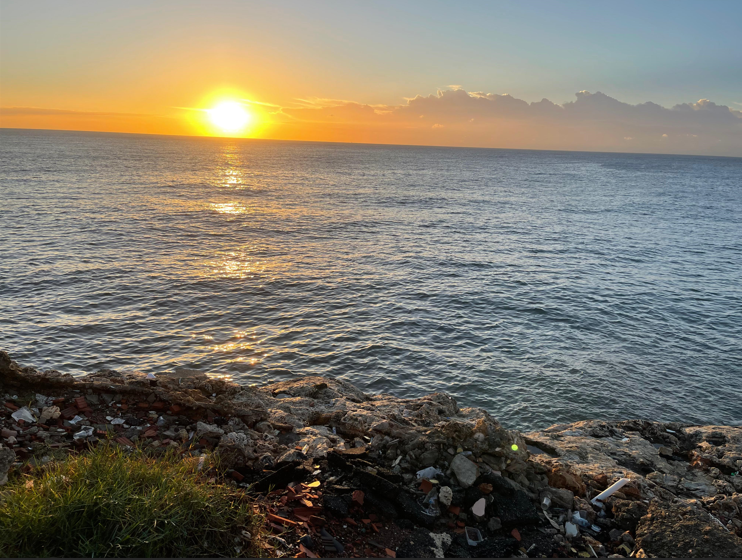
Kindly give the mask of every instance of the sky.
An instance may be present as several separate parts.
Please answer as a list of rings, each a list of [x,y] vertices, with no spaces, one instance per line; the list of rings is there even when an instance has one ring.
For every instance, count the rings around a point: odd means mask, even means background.
[[[742,2],[717,0],[705,3],[680,1],[606,2],[579,1],[479,2],[396,1],[392,2],[216,1],[14,1],[0,0],[0,127],[90,130],[168,134],[225,135],[284,139],[545,149],[594,150],[742,156]],[[205,110],[224,100],[237,100],[253,119],[239,132],[214,128]]]

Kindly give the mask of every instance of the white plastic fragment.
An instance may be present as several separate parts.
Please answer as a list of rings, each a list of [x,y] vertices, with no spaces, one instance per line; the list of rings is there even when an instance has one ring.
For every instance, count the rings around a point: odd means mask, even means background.
[[[36,421],[33,415],[28,407],[24,406],[11,414],[12,418],[17,421],[23,420],[24,422],[31,423],[35,423]]]
[[[111,420],[111,424],[114,425],[120,425],[125,424],[125,420],[122,418],[115,418]]]
[[[620,479],[615,483],[590,501],[596,505],[601,505],[596,502],[604,501],[630,481],[630,479],[625,477]]]
[[[438,469],[434,467],[428,467],[416,472],[416,476],[418,480],[423,479],[429,479],[434,478],[439,475],[443,475],[444,473]]]
[[[476,528],[469,527],[465,527],[465,532],[467,540],[469,546],[477,546],[483,539],[480,531]]]
[[[77,440],[78,439],[88,438],[89,437],[93,435],[94,429],[92,426],[83,426],[80,431],[75,434],[74,434],[73,438]]]
[[[567,537],[575,537],[579,535],[579,531],[577,525],[574,524],[570,522],[566,522],[565,525],[565,533]]]
[[[70,424],[75,425],[79,422],[85,419],[83,418],[78,415],[75,416],[75,417],[70,420],[69,421]]]

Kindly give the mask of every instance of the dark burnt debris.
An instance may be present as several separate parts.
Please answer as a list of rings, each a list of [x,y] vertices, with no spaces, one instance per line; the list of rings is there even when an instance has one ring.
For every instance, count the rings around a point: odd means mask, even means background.
[[[440,392],[417,399],[365,394],[343,380],[308,377],[258,388],[242,386],[192,370],[154,375],[106,370],[78,378],[56,372],[20,367],[0,351],[0,484],[5,482],[9,469],[30,472],[62,453],[81,453],[105,438],[125,448],[141,446],[156,454],[173,449],[187,460],[200,462],[206,474],[243,490],[265,522],[268,546],[275,557],[636,557],[720,555],[742,558],[742,475],[742,431],[739,427],[697,426],[640,421],[614,422],[578,422],[524,435],[505,429],[483,409],[460,408],[453,398]],[[595,498],[618,481],[622,487],[601,501]]]

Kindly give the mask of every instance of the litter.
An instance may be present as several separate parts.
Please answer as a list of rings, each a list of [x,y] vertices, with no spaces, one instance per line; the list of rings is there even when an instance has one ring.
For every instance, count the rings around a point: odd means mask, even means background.
[[[467,540],[468,546],[476,546],[484,540],[482,536],[480,531],[476,528],[468,527],[468,525],[465,529],[465,533]]]
[[[579,535],[579,531],[577,526],[574,524],[566,521],[565,526],[565,533],[567,537],[575,537]]]
[[[80,415],[76,415],[71,419],[69,421],[70,424],[75,425],[79,422],[85,419],[79,416]]]
[[[28,407],[24,406],[11,414],[12,418],[17,421],[23,420],[24,422],[31,423],[35,423],[36,421],[34,417]]]
[[[597,503],[604,501],[613,494],[629,482],[630,482],[630,478],[621,478],[614,484],[591,500],[592,503],[596,505],[602,505]]]
[[[111,424],[114,425],[121,425],[125,423],[125,420],[122,418],[115,418],[111,420]]]
[[[545,496],[542,501],[542,503],[541,505],[543,510],[549,509],[549,508],[551,504],[551,499],[549,496]]]
[[[574,511],[572,517],[572,522],[575,524],[580,526],[584,528],[590,527],[591,524],[578,513],[580,512]]]
[[[87,438],[93,435],[94,431],[94,430],[93,426],[83,426],[80,431],[73,435],[74,440]]]
[[[444,473],[438,469],[434,467],[428,467],[417,472],[416,475],[417,479],[424,479],[422,478],[429,479],[434,478],[438,475],[444,475]]]

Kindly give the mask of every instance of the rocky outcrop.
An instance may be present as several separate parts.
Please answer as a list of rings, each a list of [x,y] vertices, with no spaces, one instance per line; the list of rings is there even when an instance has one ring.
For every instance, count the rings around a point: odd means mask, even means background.
[[[453,397],[440,392],[414,399],[366,394],[344,380],[310,376],[260,387],[246,387],[193,370],[147,376],[141,373],[104,370],[79,378],[21,367],[0,351],[0,482],[13,463],[42,462],[50,449],[83,448],[105,437],[125,447],[137,443],[156,452],[174,448],[187,458],[207,452],[217,454],[232,484],[282,500],[273,506],[272,515],[288,525],[293,514],[302,522],[324,523],[333,518],[347,528],[354,515],[394,522],[397,551],[424,556],[551,555],[628,556],[737,556],[742,525],[742,428],[628,420],[617,422],[588,421],[560,425],[525,434],[505,429],[484,409],[461,408]],[[604,501],[594,501],[598,494],[625,477],[630,482]],[[296,486],[314,477],[324,491],[314,496],[312,486]],[[467,536],[479,531],[479,545]],[[293,500],[304,500],[304,506],[289,507]],[[370,523],[377,532],[381,523]]]

